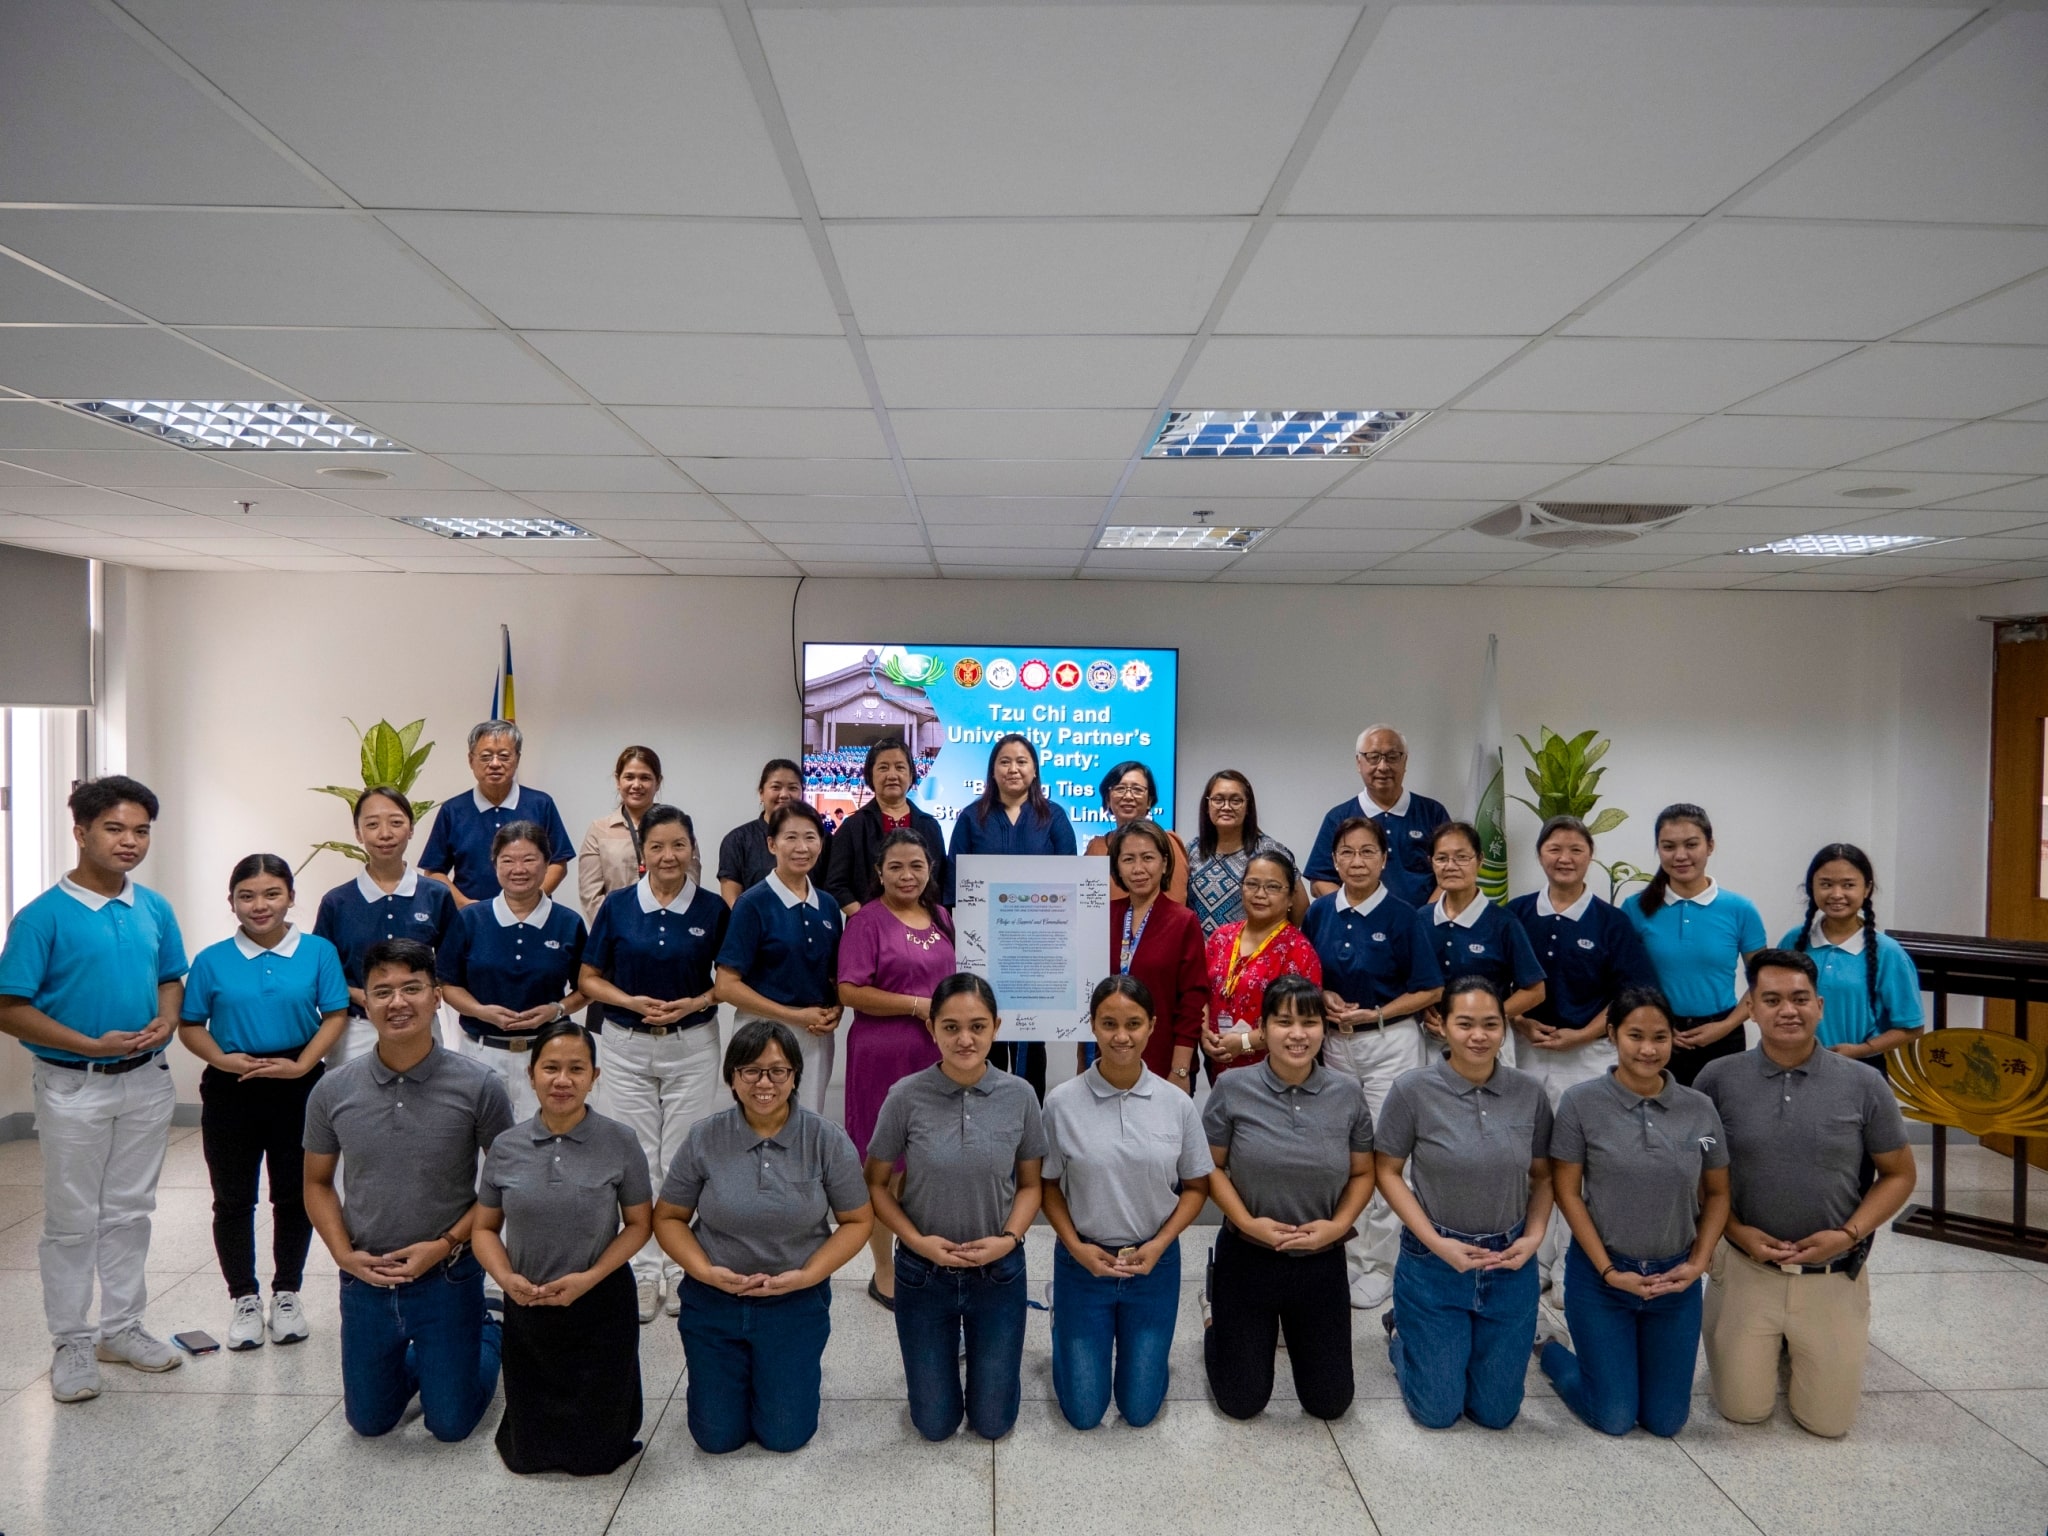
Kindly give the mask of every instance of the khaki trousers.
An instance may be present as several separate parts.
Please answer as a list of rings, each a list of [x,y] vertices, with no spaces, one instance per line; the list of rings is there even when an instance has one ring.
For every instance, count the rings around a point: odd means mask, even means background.
[[[1868,1346],[1869,1276],[1867,1267],[1852,1280],[1842,1273],[1792,1275],[1754,1261],[1725,1240],[1718,1245],[1705,1298],[1703,1332],[1714,1405],[1723,1418],[1744,1423],[1767,1420],[1776,1400],[1781,1340],[1789,1349],[1791,1366],[1787,1403],[1795,1420],[1811,1433],[1829,1438],[1845,1435],[1856,1419]]]

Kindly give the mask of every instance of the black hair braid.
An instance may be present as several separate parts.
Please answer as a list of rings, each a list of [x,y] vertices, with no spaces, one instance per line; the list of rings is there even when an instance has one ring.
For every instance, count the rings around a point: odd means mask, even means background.
[[[1880,1013],[1878,929],[1874,906],[1874,893],[1867,891],[1862,907],[1865,970],[1870,1009],[1873,1022],[1878,1020]]]
[[[1812,894],[1811,880],[1807,886],[1807,899],[1805,913],[1792,947],[1798,952],[1804,953],[1809,951],[1811,930],[1818,912],[1817,903]]]

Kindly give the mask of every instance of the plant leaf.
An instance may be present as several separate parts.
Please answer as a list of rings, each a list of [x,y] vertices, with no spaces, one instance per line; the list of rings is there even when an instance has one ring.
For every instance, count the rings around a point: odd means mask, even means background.
[[[333,852],[360,863],[368,863],[365,851],[357,845],[340,841],[324,841],[314,845],[310,851],[307,858],[298,868],[300,872],[316,857],[323,852]]]
[[[1611,739],[1603,739],[1594,743],[1584,756],[1583,761],[1585,766],[1590,767],[1600,761],[1612,745]]]
[[[1627,819],[1627,812],[1616,807],[1609,807],[1598,814],[1589,824],[1589,830],[1596,836],[1612,831]]]
[[[1513,795],[1508,798],[1527,807],[1542,820],[1548,819],[1539,805],[1519,795]]]
[[[411,802],[414,808],[416,822],[425,818],[438,802],[431,800],[415,800]]]
[[[1588,729],[1573,737],[1568,744],[1570,752],[1574,759],[1583,761],[1587,750],[1598,734],[1597,729]]]
[[[353,810],[363,792],[361,788],[329,785],[312,787],[312,792],[331,795],[346,801]]]
[[[425,724],[423,717],[397,729],[403,750],[408,754],[413,751]]]
[[[1540,753],[1538,747],[1531,744],[1528,738],[1524,735],[1517,733],[1517,738],[1530,758],[1540,760]]]

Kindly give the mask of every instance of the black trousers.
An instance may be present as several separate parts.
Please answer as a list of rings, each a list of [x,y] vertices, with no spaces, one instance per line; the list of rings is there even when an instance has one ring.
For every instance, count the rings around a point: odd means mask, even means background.
[[[1277,1344],[1284,1331],[1299,1402],[1305,1414],[1333,1420],[1348,1410],[1354,1395],[1350,1301],[1343,1244],[1304,1256],[1287,1256],[1245,1240],[1226,1225],[1220,1231],[1208,1269],[1211,1324],[1204,1333],[1206,1373],[1218,1408],[1233,1419],[1251,1419],[1263,1411],[1271,1398]]]
[[[1045,1045],[1037,1042],[998,1042],[990,1047],[989,1064],[1023,1079],[1031,1086],[1040,1102],[1044,1100],[1046,1089],[1047,1058]]]
[[[507,1299],[503,1326],[502,1369],[505,1403],[494,1441],[506,1468],[516,1473],[563,1472],[581,1476],[602,1476],[614,1471],[642,1448],[635,1436],[642,1424],[643,1404],[639,1356],[640,1332],[632,1268],[623,1264],[568,1307],[525,1307]]]
[[[273,1291],[299,1291],[313,1231],[303,1203],[303,1133],[306,1102],[325,1069],[319,1066],[296,1079],[241,1079],[208,1066],[201,1076],[201,1140],[213,1193],[213,1237],[219,1264],[232,1298],[258,1294],[254,1221],[260,1171],[267,1167],[273,1219]]]
[[[1700,1070],[1710,1061],[1742,1052],[1746,1047],[1745,1027],[1738,1027],[1707,1046],[1695,1048],[1674,1046],[1669,1065],[1674,1080],[1680,1085],[1690,1087]],[[1726,1016],[1725,1012],[1701,1016],[1679,1016],[1675,1021],[1678,1029],[1684,1031],[1715,1022]]]

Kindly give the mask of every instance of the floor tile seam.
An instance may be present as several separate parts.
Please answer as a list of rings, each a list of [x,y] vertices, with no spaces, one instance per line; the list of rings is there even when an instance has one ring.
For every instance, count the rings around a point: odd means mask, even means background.
[[[1364,1492],[1363,1487],[1331,1423],[1325,1421],[1322,1426],[1332,1445],[1359,1501],[1360,1507],[1374,1536],[1380,1536],[1381,1528],[1370,1507],[1370,1502]]]
[[[675,1391],[672,1390],[670,1397],[663,1402],[651,1426],[643,1423],[642,1448],[600,1531],[599,1536],[606,1536],[616,1521],[625,1501],[647,1458],[648,1453],[675,1399]]]
[[[1670,1442],[1686,1460],[1694,1466],[1749,1526],[1761,1536],[1766,1536],[1765,1528],[1757,1520],[1692,1452],[1685,1443],[1682,1435],[1670,1437]]]
[[[1954,1392],[1944,1391],[1939,1394],[1946,1398],[1973,1420],[1982,1425],[2021,1453],[2048,1469],[2048,1459],[2016,1441],[1997,1426],[1974,1411],[1968,1403],[1955,1396]],[[1988,1388],[1984,1389],[1955,1389],[1959,1391],[2036,1391],[2040,1389],[2018,1388]]]
[[[344,1402],[341,1396],[337,1395],[332,1398],[329,1410],[315,1418],[302,1435],[278,1457],[271,1467],[255,1480],[247,1491],[222,1517],[209,1531],[209,1536],[222,1530],[244,1504],[257,1493],[335,1412],[342,1411]]]

